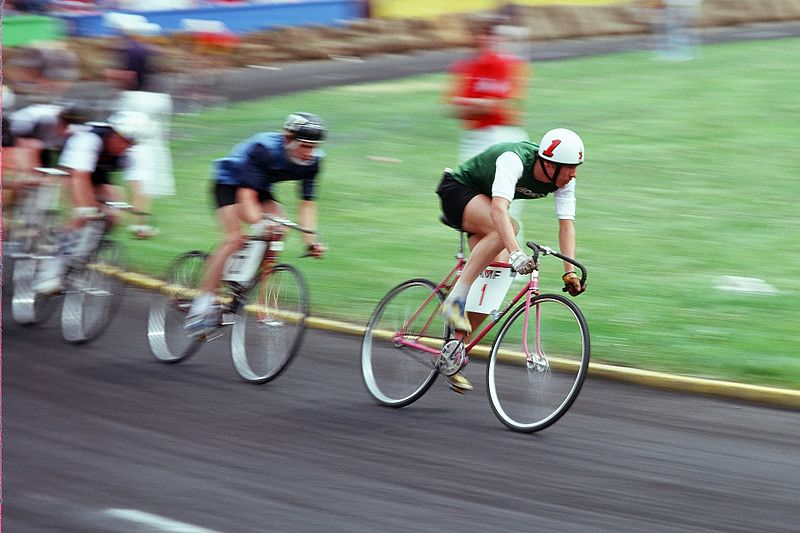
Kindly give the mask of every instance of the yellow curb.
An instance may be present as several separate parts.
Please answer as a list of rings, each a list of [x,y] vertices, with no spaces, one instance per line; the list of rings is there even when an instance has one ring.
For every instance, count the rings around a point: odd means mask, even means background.
[[[784,389],[676,375],[600,363],[590,362],[589,376],[608,379],[672,391],[711,395],[726,398],[795,409],[800,409],[800,390]],[[358,336],[364,335],[365,326],[312,316],[306,319],[306,325],[311,328]],[[128,284],[150,290],[160,290],[166,286],[165,282],[136,273],[124,272],[117,275]],[[484,358],[488,356],[488,346],[476,346],[470,353]]]
[[[705,394],[796,409],[800,409],[800,391],[791,389],[781,389],[762,386],[668,374],[657,372],[590,362],[590,376],[605,378],[632,383],[644,386],[682,392]]]
[[[134,285],[146,289],[156,291],[167,285],[165,282],[148,277],[137,273],[129,272],[124,272],[118,275],[122,280],[131,285]]]

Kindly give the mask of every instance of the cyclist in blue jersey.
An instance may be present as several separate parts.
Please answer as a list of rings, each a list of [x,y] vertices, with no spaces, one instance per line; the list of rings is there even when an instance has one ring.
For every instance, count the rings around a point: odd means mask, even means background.
[[[228,156],[214,161],[213,172],[213,194],[217,208],[217,215],[223,231],[222,241],[209,259],[198,296],[194,299],[184,327],[190,335],[200,335],[217,324],[213,309],[215,292],[220,282],[227,259],[244,244],[244,237],[241,224],[251,224],[255,232],[264,232],[263,215],[282,216],[282,208],[273,194],[273,183],[284,181],[297,181],[300,199],[298,215],[300,225],[313,230],[317,225],[316,182],[323,156],[320,146],[327,133],[325,125],[317,115],[299,112],[288,115],[283,125],[283,132],[261,132],[236,145]],[[312,234],[302,234],[310,256],[320,258],[327,249]]]

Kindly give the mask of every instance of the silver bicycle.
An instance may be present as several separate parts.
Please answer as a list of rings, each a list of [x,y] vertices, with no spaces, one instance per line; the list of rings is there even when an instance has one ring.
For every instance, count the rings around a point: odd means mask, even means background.
[[[248,237],[243,248],[228,259],[214,307],[217,324],[213,330],[198,337],[188,336],[184,329],[184,324],[194,298],[199,292],[208,254],[198,251],[185,252],[168,267],[164,284],[151,300],[148,318],[148,341],[152,354],[163,363],[177,363],[193,355],[205,343],[220,337],[224,328],[231,326],[231,351],[234,367],[243,380],[259,384],[269,382],[286,369],[299,350],[306,328],[305,320],[309,312],[309,302],[307,286],[301,272],[289,264],[278,263],[279,252],[283,250],[285,229],[290,229],[311,234],[315,233],[285,219],[266,216],[272,223],[264,234]]]
[[[130,209],[131,205],[121,202],[104,202],[99,215],[90,219],[80,228],[68,230],[62,226],[57,215],[58,205],[53,189],[58,183],[52,180],[32,193],[37,200],[32,203],[35,213],[28,213],[29,221],[22,225],[24,240],[20,240],[13,255],[12,294],[12,316],[16,323],[27,326],[44,323],[61,307],[60,327],[63,339],[72,343],[84,343],[98,337],[107,327],[120,305],[124,294],[124,284],[117,274],[123,271],[124,260],[121,245],[107,238],[112,226],[113,212],[122,209]],[[43,291],[37,288],[37,281],[46,269],[60,268],[57,287]],[[69,174],[58,169],[38,167],[37,171],[51,178],[63,177]],[[71,248],[71,253],[65,254],[64,247]],[[48,201],[42,200],[42,195],[47,195]]]

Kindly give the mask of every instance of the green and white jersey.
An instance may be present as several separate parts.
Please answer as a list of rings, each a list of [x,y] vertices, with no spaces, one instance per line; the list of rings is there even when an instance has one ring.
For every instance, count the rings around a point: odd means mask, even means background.
[[[559,189],[552,183],[540,181],[534,178],[533,170],[539,145],[527,141],[497,144],[461,164],[458,169],[453,172],[452,177],[460,183],[490,197],[501,197],[511,201],[515,199],[533,199],[542,198],[553,192],[556,202],[556,214],[559,219],[575,219],[575,179],[563,188]]]

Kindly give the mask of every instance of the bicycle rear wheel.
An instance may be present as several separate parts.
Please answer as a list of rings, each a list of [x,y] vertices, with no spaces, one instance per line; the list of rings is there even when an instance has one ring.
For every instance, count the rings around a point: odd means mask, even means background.
[[[233,364],[241,378],[252,383],[265,383],[272,380],[285,370],[298,351],[306,328],[305,320],[309,313],[308,293],[304,279],[300,272],[291,265],[281,264],[271,268],[260,276],[257,282],[248,292],[246,302],[238,308],[232,329],[231,346]]]
[[[184,323],[194,297],[198,292],[205,270],[205,264],[208,258],[206,253],[198,251],[190,251],[179,256],[168,268],[166,278],[167,285],[151,297],[148,315],[148,344],[153,355],[159,360],[166,363],[176,363],[194,354],[203,343],[202,339],[188,337],[184,329]]]
[[[362,341],[361,358],[362,376],[367,389],[377,402],[383,405],[399,408],[410,404],[420,398],[432,385],[439,373],[435,365],[441,349],[447,339],[447,330],[441,315],[441,303],[444,298],[433,283],[424,279],[413,279],[400,284],[387,293],[371,316]]]
[[[40,324],[48,320],[55,312],[58,306],[58,299],[55,294],[42,294],[34,291],[34,282],[42,269],[46,269],[52,266],[49,262],[58,261],[56,255],[58,251],[58,236],[54,229],[56,221],[50,216],[41,219],[41,227],[25,227],[25,238],[20,237],[10,256],[12,260],[11,264],[12,300],[12,316],[15,322],[22,325]]]
[[[118,276],[124,269],[123,250],[117,243],[103,239],[90,255],[86,263],[76,267],[69,267],[64,284],[66,289],[62,308],[61,321],[62,337],[67,341],[73,343],[84,343],[96,338],[105,330],[118,310],[124,295],[124,283]]]
[[[588,328],[582,313],[572,301],[561,295],[544,294],[533,298],[527,322],[524,305],[519,306],[504,323],[492,347],[486,375],[487,390],[493,411],[503,424],[515,431],[529,433],[544,429],[556,422],[570,407],[579,393],[588,371],[590,352],[590,341]]]

